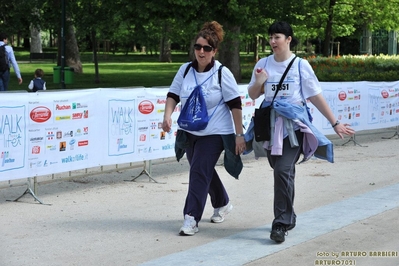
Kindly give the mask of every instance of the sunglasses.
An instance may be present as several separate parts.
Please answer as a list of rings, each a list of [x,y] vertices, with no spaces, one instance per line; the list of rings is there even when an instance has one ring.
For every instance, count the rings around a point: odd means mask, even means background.
[[[214,48],[211,46],[207,45],[203,46],[199,44],[194,44],[194,49],[200,51],[203,47],[204,52],[211,52]]]

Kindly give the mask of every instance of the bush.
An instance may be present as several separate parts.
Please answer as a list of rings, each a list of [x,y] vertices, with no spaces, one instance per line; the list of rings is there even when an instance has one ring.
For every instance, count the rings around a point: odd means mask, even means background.
[[[314,69],[316,75],[320,81],[395,81],[399,80],[399,56],[388,56],[384,55],[374,56],[356,56],[348,55],[350,56],[322,57],[311,56],[306,58]]]
[[[307,59],[313,68],[317,77],[320,81],[327,82],[344,81],[348,82],[353,81],[395,81],[399,80],[399,56],[389,56],[385,55],[373,56],[355,56],[350,55],[346,56],[327,57],[317,56],[301,56],[302,58]],[[241,60],[242,82],[249,82],[255,63],[248,58],[242,56]]]

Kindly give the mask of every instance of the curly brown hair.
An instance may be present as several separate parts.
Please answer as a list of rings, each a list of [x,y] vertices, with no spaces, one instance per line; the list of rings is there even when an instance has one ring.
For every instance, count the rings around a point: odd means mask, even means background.
[[[220,43],[222,42],[224,37],[224,33],[222,25],[220,24],[216,21],[213,21],[209,22],[205,22],[195,39],[196,40],[201,37],[207,40],[210,46],[211,45],[214,49],[218,49]]]

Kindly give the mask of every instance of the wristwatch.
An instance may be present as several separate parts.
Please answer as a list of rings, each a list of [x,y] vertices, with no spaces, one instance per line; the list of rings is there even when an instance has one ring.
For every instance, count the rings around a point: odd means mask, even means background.
[[[333,128],[340,124],[340,121],[338,119],[334,125],[332,125],[332,129]]]
[[[244,137],[244,134],[236,134],[236,137]]]

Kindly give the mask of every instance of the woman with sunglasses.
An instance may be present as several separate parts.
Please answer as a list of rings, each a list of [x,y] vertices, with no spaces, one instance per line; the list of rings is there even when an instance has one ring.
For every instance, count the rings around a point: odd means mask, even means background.
[[[188,190],[183,211],[184,223],[179,232],[180,235],[193,235],[198,232],[198,224],[201,220],[209,193],[214,212],[210,220],[214,223],[220,223],[224,221],[225,217],[233,208],[226,190],[215,169],[216,163],[224,150],[224,166],[231,175],[237,178],[241,171],[242,167],[240,156],[246,146],[243,135],[241,99],[235,78],[228,68],[222,67],[219,74],[220,62],[215,59],[219,44],[223,41],[224,32],[221,25],[215,21],[205,23],[195,38],[194,51],[196,60],[182,65],[175,76],[167,95],[163,124],[163,131],[171,132],[172,124],[171,116],[177,104],[181,101],[182,108],[186,103],[187,99],[196,86],[200,86],[205,99],[208,114],[210,119],[206,128],[198,131],[187,131],[179,128],[176,139],[176,156],[178,161],[185,153],[190,165]],[[184,74],[189,67],[188,73]],[[185,144],[180,147],[179,143]]]

